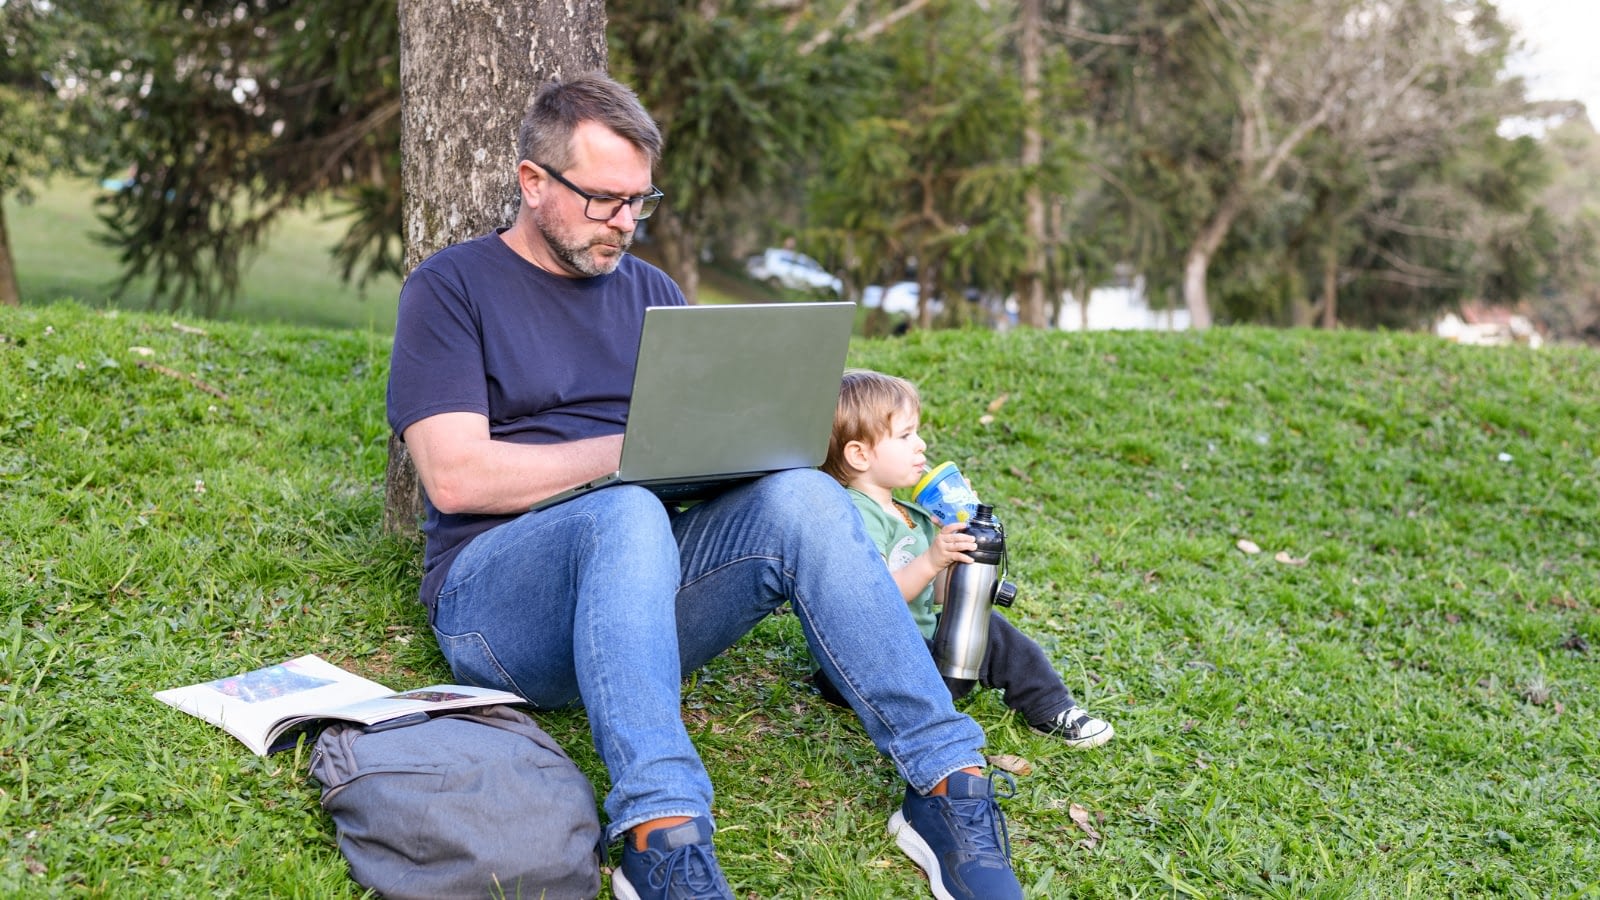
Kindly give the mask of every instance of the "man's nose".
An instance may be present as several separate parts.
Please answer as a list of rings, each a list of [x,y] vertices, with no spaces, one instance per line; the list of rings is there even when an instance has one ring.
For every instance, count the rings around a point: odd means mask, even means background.
[[[606,220],[606,224],[610,225],[624,231],[632,231],[636,226],[637,220],[634,215],[632,204],[622,203],[612,217]]]

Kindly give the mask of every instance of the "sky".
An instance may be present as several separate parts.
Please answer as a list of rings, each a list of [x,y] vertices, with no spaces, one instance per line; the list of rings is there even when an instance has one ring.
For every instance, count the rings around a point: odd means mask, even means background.
[[[1586,104],[1591,120],[1600,120],[1600,23],[1600,0],[1494,0],[1505,19],[1513,23],[1525,42],[1528,57],[1513,62],[1513,71],[1523,75],[1528,84],[1530,99],[1578,99]]]

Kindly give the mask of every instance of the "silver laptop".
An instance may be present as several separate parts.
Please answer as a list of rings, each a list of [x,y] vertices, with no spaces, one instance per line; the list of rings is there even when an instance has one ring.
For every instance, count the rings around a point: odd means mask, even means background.
[[[618,471],[541,500],[532,509],[542,509],[604,486],[622,483],[644,485],[670,503],[706,499],[737,483],[782,469],[816,467],[825,458],[856,309],[852,301],[655,307],[646,310]]]

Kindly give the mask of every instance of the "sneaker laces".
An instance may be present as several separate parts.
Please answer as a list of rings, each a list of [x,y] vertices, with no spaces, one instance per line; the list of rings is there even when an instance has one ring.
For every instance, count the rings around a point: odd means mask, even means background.
[[[1054,721],[1055,730],[1069,739],[1081,738],[1083,726],[1091,716],[1079,706],[1073,706],[1059,714]]]
[[[965,826],[959,833],[971,851],[978,855],[1001,854],[1009,864],[1011,857],[1007,820],[997,801],[1014,797],[1016,790],[1015,779],[1007,772],[992,772],[988,778],[990,789],[990,797],[950,799],[949,806],[954,816]],[[999,789],[999,778],[1007,787],[1003,794]]]
[[[718,866],[713,854],[704,844],[689,844],[662,856],[651,867],[647,876],[650,887],[654,890],[668,890],[676,881],[691,893],[684,895],[684,900],[721,900],[727,896],[722,889],[718,875]]]

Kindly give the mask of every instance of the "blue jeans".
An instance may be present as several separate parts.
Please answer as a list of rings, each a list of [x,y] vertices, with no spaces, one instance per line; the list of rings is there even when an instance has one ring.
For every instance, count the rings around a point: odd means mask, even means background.
[[[793,470],[765,477],[672,516],[648,490],[625,486],[608,488],[514,520],[474,538],[455,560],[436,603],[433,626],[440,647],[458,681],[514,691],[542,709],[581,704],[588,712],[595,746],[613,782],[604,801],[611,839],[641,822],[667,816],[711,815],[712,785],[681,721],[679,688],[682,677],[718,655],[784,602],[791,604],[817,663],[848,700],[874,743],[916,790],[925,794],[956,769],[983,765],[981,727],[955,710],[907,607],[846,494],[830,477],[813,470]]]

